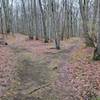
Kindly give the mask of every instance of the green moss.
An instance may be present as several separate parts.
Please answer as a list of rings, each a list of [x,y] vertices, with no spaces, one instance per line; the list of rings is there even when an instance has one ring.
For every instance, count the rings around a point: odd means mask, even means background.
[[[93,60],[98,61],[100,60],[100,55],[96,55],[98,56],[94,56],[93,59]]]
[[[99,98],[98,96],[96,100],[100,100],[100,96]]]

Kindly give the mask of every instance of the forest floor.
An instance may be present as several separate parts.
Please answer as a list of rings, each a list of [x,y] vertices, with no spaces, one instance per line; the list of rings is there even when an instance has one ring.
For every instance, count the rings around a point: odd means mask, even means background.
[[[54,44],[55,43],[52,43],[46,44],[41,41],[37,41],[33,40],[32,41],[28,40],[26,36],[21,35],[17,34],[16,37],[8,37],[7,41],[9,45],[7,46],[1,46],[0,49],[0,100],[91,100],[96,97],[100,95],[100,62],[98,61],[94,61],[92,60],[93,52],[93,48],[86,48],[82,39],[78,38],[74,38],[61,42],[61,50],[56,50]]]

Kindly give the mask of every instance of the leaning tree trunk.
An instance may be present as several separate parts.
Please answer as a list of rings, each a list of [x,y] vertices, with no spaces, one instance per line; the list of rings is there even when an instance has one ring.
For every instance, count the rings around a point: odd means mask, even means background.
[[[48,37],[46,32],[46,28],[45,17],[44,12],[42,6],[41,0],[39,0],[40,12],[41,10],[42,18],[43,25],[44,35],[44,42],[47,43],[48,43]]]
[[[97,18],[98,6],[98,0],[94,0],[94,8],[93,6],[94,9],[93,14],[94,12],[93,17],[92,28],[92,32],[91,36],[95,43],[96,42],[97,42],[96,34],[95,30],[96,32],[96,24]]]
[[[52,9],[52,13],[53,25],[53,30],[55,42],[55,46],[57,50],[58,49],[59,51],[60,47],[60,37],[58,29],[59,30],[60,29],[59,24],[60,26],[59,21],[60,15],[58,14],[57,9],[55,5],[55,0],[52,0],[51,3],[52,7],[51,5]]]
[[[97,36],[97,46],[94,52],[94,60],[100,60],[100,28],[99,29]],[[99,22],[98,20],[99,23],[98,24],[99,26],[100,27],[100,1],[98,1],[99,3]],[[98,8],[97,7],[97,9],[98,9]]]
[[[84,0],[83,2],[83,0],[79,0],[80,9],[81,17],[82,15],[83,27],[84,35],[86,46],[93,47],[95,46],[93,41],[89,34],[88,29],[88,21],[89,23],[88,15],[88,3],[89,1],[88,0]]]
[[[7,36],[10,32],[10,27],[9,23],[10,25],[9,20],[9,0],[2,0],[2,4],[5,17],[5,23],[6,31],[6,35],[5,33],[6,37],[7,37]]]

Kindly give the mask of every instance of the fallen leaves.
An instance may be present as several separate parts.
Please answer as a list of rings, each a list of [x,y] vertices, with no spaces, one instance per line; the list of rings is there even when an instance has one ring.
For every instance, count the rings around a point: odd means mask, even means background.
[[[13,63],[14,65],[13,61],[14,63],[13,59],[14,60],[12,51],[8,48],[10,47],[0,47],[0,95],[1,97],[6,89],[7,89],[8,85],[10,85],[11,78],[13,77],[13,70],[14,72],[13,68]]]
[[[72,51],[71,54],[69,52],[69,58],[65,59],[66,63],[62,66],[61,66],[60,70],[59,74],[60,72],[59,78],[56,83],[57,87],[56,88],[59,94],[62,97],[61,100],[65,100],[62,98],[66,98],[66,97],[71,100],[70,97],[70,95],[73,96],[74,99],[77,98],[80,100],[81,99],[83,100],[87,98],[91,99],[98,95],[99,96],[97,92],[96,92],[97,90],[100,91],[100,61],[96,62],[92,60],[93,48],[86,48],[82,42],[81,41],[79,48],[76,48],[78,49]],[[67,93],[67,97],[66,95]],[[81,97],[83,98],[80,98]]]
[[[34,41],[36,40],[30,41],[25,41],[23,36],[18,35],[14,40],[12,39],[8,42],[11,43],[13,46],[13,43],[15,43],[17,48],[17,54],[19,54],[19,58],[21,58],[24,60],[18,59],[19,63],[24,64],[20,69],[20,71],[21,75],[24,70],[23,69],[24,66],[25,70],[25,74],[24,74],[25,76],[27,71],[29,73],[34,70],[35,70],[35,72],[30,74],[30,79],[36,76],[36,81],[44,81],[42,78],[52,73],[52,74],[49,80],[53,80],[54,84],[53,88],[53,92],[61,99],[59,100],[72,100],[78,98],[79,100],[83,100],[92,95],[93,97],[95,93],[98,94],[100,93],[96,91],[100,91],[100,62],[95,62],[92,60],[93,48],[85,48],[84,43],[80,42],[81,41],[80,39],[76,39],[74,38],[67,41],[62,42],[61,44],[63,48],[62,50],[58,52],[58,51],[54,49],[49,49],[52,47],[52,43],[48,44],[45,44],[40,41]],[[5,83],[10,83],[6,80],[10,80],[12,79],[8,79],[12,77],[13,70],[12,64],[13,60],[12,59],[13,57],[11,51],[7,48],[4,48],[0,49],[0,84],[3,83],[2,85],[3,89],[7,84]],[[8,92],[8,95],[15,95],[17,94],[14,90],[10,90],[10,92]],[[12,83],[18,86],[20,85],[20,83],[14,80],[12,80]],[[40,92],[40,94],[43,93],[41,94],[45,95],[45,89],[43,89],[44,92]],[[50,69],[50,73],[46,71],[46,68]],[[58,72],[57,77],[58,78],[55,78],[53,77],[56,77],[55,72]],[[39,89],[38,93],[39,92],[41,87],[38,88],[35,89],[37,90]],[[33,68],[33,62],[36,67]],[[28,64],[26,64],[26,61],[29,61]],[[32,89],[32,94],[34,91],[34,89]],[[37,75],[33,73],[37,72]],[[32,66],[32,71],[31,68],[31,64]],[[36,69],[39,68],[39,71]],[[30,59],[31,60],[33,61],[30,62]],[[41,73],[43,73],[43,77],[42,75]],[[22,74],[21,77],[23,78]],[[54,82],[55,79],[57,80]],[[28,78],[27,77],[26,82]],[[41,78],[41,80],[38,79]],[[36,94],[39,95],[39,93]],[[47,72],[48,74],[45,73]],[[41,74],[40,76],[38,75]],[[1,90],[0,92],[1,94]]]

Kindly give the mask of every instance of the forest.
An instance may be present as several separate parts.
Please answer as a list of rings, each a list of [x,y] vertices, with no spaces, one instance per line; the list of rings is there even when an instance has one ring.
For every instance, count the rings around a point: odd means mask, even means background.
[[[100,0],[0,0],[0,100],[100,100],[100,28]]]

